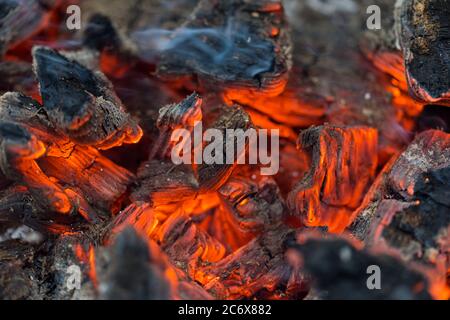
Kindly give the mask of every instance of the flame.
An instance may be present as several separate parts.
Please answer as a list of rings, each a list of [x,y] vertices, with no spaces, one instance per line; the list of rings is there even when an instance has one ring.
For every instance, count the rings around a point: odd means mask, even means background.
[[[87,267],[87,273],[91,281],[95,288],[98,288],[98,283],[96,271],[95,247],[91,244],[87,250],[85,250],[81,244],[76,244],[74,248],[74,251],[75,255],[79,261]]]

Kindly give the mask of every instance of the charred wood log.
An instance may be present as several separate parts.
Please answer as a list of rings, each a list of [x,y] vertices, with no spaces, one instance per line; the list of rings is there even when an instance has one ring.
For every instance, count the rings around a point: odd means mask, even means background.
[[[160,131],[160,134],[157,141],[151,151],[149,158],[150,160],[157,156],[163,159],[170,157],[170,153],[174,144],[171,140],[171,136],[174,130],[182,128],[187,130],[192,134],[196,122],[202,121],[202,112],[201,107],[203,102],[199,95],[194,93],[179,103],[171,104],[164,107],[159,110],[159,114],[156,125]],[[186,143],[190,143],[189,139]]]
[[[220,241],[226,245],[231,252],[236,250],[267,230],[273,225],[282,222],[287,214],[287,209],[277,184],[272,178],[259,176],[256,173],[250,174],[253,178],[241,175],[234,175],[218,190],[220,202],[220,206],[216,208],[207,224],[208,232],[213,235]]]
[[[188,19],[179,27],[161,39],[168,44],[162,46],[162,50],[159,54],[160,58],[157,68],[157,73],[162,77],[168,79],[192,78],[197,79],[200,88],[209,89],[222,92],[227,99],[238,101],[241,96],[276,96],[282,92],[286,84],[288,72],[291,67],[291,46],[281,1],[264,1],[256,3],[250,3],[240,0],[232,1],[200,1],[196,8]],[[140,42],[142,47],[149,42],[143,31]],[[146,51],[144,46],[141,50]]]
[[[399,15],[399,38],[403,53],[406,69],[406,74],[410,91],[416,99],[428,103],[435,103],[439,102],[443,103],[450,104],[450,58],[448,54],[450,50],[450,2],[445,0],[441,1],[425,0],[404,0],[401,5]]]
[[[431,269],[433,274],[441,281],[445,281],[449,263],[448,257],[449,251],[449,224],[448,181],[450,157],[449,148],[449,135],[439,131],[428,131],[419,135],[403,154],[386,170],[380,178],[380,182],[368,195],[363,206],[354,213],[358,216],[349,230],[358,238],[362,240],[370,247],[387,247],[399,253],[405,261],[417,261]]]
[[[303,131],[299,138],[299,147],[310,152],[312,159],[312,168],[291,192],[288,197],[288,205],[294,216],[308,226],[327,226],[331,232],[341,232],[350,221],[351,214],[360,204],[364,195],[375,176],[375,171],[377,167],[377,133],[374,129],[362,127],[348,127],[320,126]]]
[[[114,91],[111,84],[101,72],[93,72],[75,61],[69,59],[49,48],[38,47],[33,49],[34,65],[35,70],[40,86],[40,90],[43,102],[43,106],[55,128],[66,135],[77,144],[94,146],[99,149],[106,149],[126,143],[136,143],[141,137],[143,132],[125,111],[124,107]]]
[[[1,127],[0,169],[6,177],[26,187],[29,193],[33,195],[35,202],[34,206],[42,211],[57,212],[65,214],[77,211],[88,220],[94,221],[98,215],[93,208],[104,210],[115,210],[115,204],[125,192],[134,176],[130,173],[99,154],[96,149],[86,146],[77,146],[70,140],[56,131],[44,109],[35,101],[23,95],[15,93],[6,93],[0,100]]]
[[[449,79],[450,61],[446,53],[449,49],[448,30],[449,30],[448,21],[450,17],[447,1],[411,0],[404,0],[395,2],[380,0],[379,4],[383,6],[383,12],[387,13],[383,20],[384,29],[380,32],[368,31],[362,45],[363,50],[376,66],[397,80],[401,89],[410,92],[415,99],[422,103],[436,103],[448,105],[450,85]]]

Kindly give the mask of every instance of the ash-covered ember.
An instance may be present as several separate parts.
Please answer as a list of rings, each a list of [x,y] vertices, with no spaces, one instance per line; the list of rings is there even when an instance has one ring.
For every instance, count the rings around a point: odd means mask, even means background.
[[[90,145],[100,149],[108,149],[115,146],[119,146],[123,143],[136,143],[142,136],[142,130],[125,111],[122,103],[116,95],[111,84],[101,72],[93,72],[76,61],[70,60],[54,50],[42,47],[37,47],[33,50],[34,66],[38,80],[44,108],[47,112],[50,120],[58,131],[62,132],[75,142],[82,145]]]
[[[0,299],[356,299],[449,299],[449,201],[450,161],[446,93],[448,13],[446,1],[423,0],[367,0],[326,3],[318,7],[318,1],[276,0],[171,0],[78,0],[82,11],[82,31],[67,31],[65,1],[0,0],[0,229]],[[276,161],[279,172],[271,176],[263,176],[263,164],[243,163],[243,154],[256,151]],[[368,4],[381,5],[383,30],[366,31]],[[209,128],[222,135],[211,155],[214,161],[197,158],[207,147]],[[262,133],[270,130],[271,145],[236,134],[236,130]],[[23,10],[31,4],[35,14]],[[236,151],[228,158],[229,146]]]
[[[338,127],[325,125],[303,131],[300,135],[298,144],[300,148],[309,152],[312,159],[311,169],[289,194],[288,203],[292,213],[307,226],[327,226],[331,232],[341,232],[347,225],[354,209],[359,206],[364,195],[374,178],[377,165],[377,131],[370,128],[360,127]]]

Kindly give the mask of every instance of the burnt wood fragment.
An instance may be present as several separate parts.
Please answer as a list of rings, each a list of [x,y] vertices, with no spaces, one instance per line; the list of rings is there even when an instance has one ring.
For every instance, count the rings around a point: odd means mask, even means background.
[[[113,297],[117,299],[154,299],[158,300],[167,299],[212,299],[213,297],[197,284],[190,279],[180,267],[179,262],[184,259],[180,256],[166,255],[154,241],[143,237],[142,230],[138,231],[129,225],[115,237],[113,246],[102,249],[108,253],[106,258],[99,262],[99,268],[105,272],[100,274],[100,281],[104,289],[101,293],[101,297],[109,299]],[[185,248],[184,253],[195,252]]]
[[[383,174],[380,178],[380,183],[368,194],[368,198],[362,207],[355,211],[356,219],[348,230],[369,247],[377,247],[388,248],[399,253],[404,260],[419,262],[429,269],[432,275],[440,281],[445,281],[449,263],[448,259],[449,249],[449,226],[450,222],[449,213],[448,191],[450,154],[449,141],[449,135],[440,131],[431,130],[418,135],[413,142]]]
[[[306,280],[302,274],[298,264],[290,263],[285,255],[286,249],[286,243],[290,242],[293,236],[293,231],[281,225],[274,225],[272,229],[264,233],[247,244],[216,263],[206,266],[198,271],[195,279],[203,285],[211,294],[219,299],[240,299],[263,298],[294,299],[306,295],[308,289]]]
[[[123,105],[113,90],[112,85],[100,71],[93,72],[77,62],[69,59],[52,49],[43,47],[35,47],[33,53],[35,70],[40,86],[40,91],[43,102],[43,106],[56,129],[68,136],[75,142],[82,145],[90,145],[100,149],[107,149],[125,143],[135,143],[142,137],[142,131],[133,119],[126,113]]]
[[[21,185],[25,186],[35,199],[35,207],[42,211],[57,212],[67,214],[73,211],[77,211],[88,220],[95,220],[98,215],[95,211],[94,207],[101,210],[115,210],[116,203],[125,192],[133,177],[131,173],[115,164],[103,156],[93,147],[75,145],[72,141],[55,129],[43,107],[32,99],[17,93],[7,93],[0,98],[0,115],[2,116],[1,127],[0,169],[5,177]]]
[[[399,40],[403,50],[403,55],[405,62],[406,70],[406,74],[410,91],[416,99],[429,103],[435,103],[439,101],[449,104],[450,102],[450,2],[446,0],[434,1],[436,0],[404,0],[401,5],[399,15]]]
[[[176,208],[169,216],[165,217],[164,209],[159,207],[152,208],[147,204],[133,205],[128,206],[113,222],[113,232],[116,233],[131,225],[144,234],[150,239],[157,242],[170,259],[173,264],[188,275],[193,279],[197,271],[203,265],[220,260],[225,255],[225,248],[213,237],[196,225],[193,218],[181,207]]]
[[[287,215],[287,209],[277,184],[271,177],[263,177],[255,173],[249,173],[252,178],[242,175],[233,175],[218,191],[220,199],[220,205],[213,214],[209,223],[208,228],[209,232],[233,251],[241,247],[268,229],[274,224],[280,223]]]
[[[55,0],[0,0],[0,58],[4,55],[7,50],[38,31],[44,26],[49,13],[55,5]]]
[[[383,16],[383,30],[367,31],[362,41],[362,48],[367,57],[381,70],[389,74],[398,81],[398,85],[402,90],[407,91],[420,103],[438,103],[444,105],[449,105],[450,77],[450,60],[448,56],[450,45],[448,33],[450,15],[448,1],[418,0],[403,0],[395,2],[384,0],[378,0],[377,4],[382,8]]]
[[[363,127],[341,127],[326,125],[308,129],[301,133],[299,139],[299,147],[310,153],[312,158],[312,168],[290,193],[288,197],[288,204],[293,216],[301,220],[306,226],[326,226],[333,232],[340,232],[348,225],[353,210],[357,208],[361,202],[365,193],[374,179],[377,166],[377,133],[374,129]]]
[[[215,163],[209,164],[204,162],[195,166],[190,164],[175,165],[167,156],[171,153],[173,145],[168,148],[166,143],[157,143],[157,149],[163,152],[159,157],[167,158],[163,160],[151,160],[142,164],[138,171],[138,186],[133,192],[132,201],[178,202],[187,198],[192,198],[195,194],[217,190],[228,178],[235,167],[240,154],[234,153],[234,164],[219,164]],[[196,95],[192,95],[179,104],[172,105],[162,109],[158,121],[160,129],[160,140],[169,142],[171,130],[182,127],[192,133],[194,120],[201,120],[201,112],[198,108],[201,101]],[[239,130],[237,129],[247,130],[253,126],[247,113],[237,105],[230,107],[219,105],[215,107],[217,112],[216,117],[208,127],[221,131],[223,135],[223,159],[226,159],[226,146],[232,145],[237,151],[236,143],[238,142],[236,138],[225,133],[227,129]],[[201,146],[193,145],[191,151]],[[173,197],[174,192],[177,192],[177,198]],[[248,145],[247,139],[243,144]],[[193,155],[190,160],[194,163]],[[237,150],[241,152],[245,152],[246,150]],[[186,110],[183,106],[189,106]],[[192,143],[192,137],[188,143]]]
[[[149,249],[146,242],[136,234],[132,228],[128,228],[118,235],[111,249],[111,260],[105,271],[103,282],[103,288],[101,295],[103,299],[124,300],[166,300],[170,298],[171,294],[170,289],[171,289],[169,280],[164,275],[163,270],[157,267],[157,263],[151,264],[151,259]]]
[[[157,72],[163,79],[178,79],[182,78],[197,79],[199,88],[222,92],[227,99],[239,102],[239,98],[243,96],[276,96],[282,92],[286,84],[291,64],[291,45],[282,5],[280,1],[260,1],[255,4],[240,0],[224,1],[201,1],[187,20],[179,28],[162,35]],[[140,39],[137,33],[136,38],[141,51],[145,51],[152,39],[146,36],[144,29]]]

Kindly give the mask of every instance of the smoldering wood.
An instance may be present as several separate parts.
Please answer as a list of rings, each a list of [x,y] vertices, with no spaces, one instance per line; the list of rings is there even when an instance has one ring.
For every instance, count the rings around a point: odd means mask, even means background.
[[[204,265],[220,260],[225,255],[225,249],[223,245],[212,236],[196,225],[194,219],[181,207],[174,209],[173,213],[164,218],[164,214],[156,207],[152,208],[147,204],[133,204],[126,208],[113,222],[113,234],[120,232],[130,225],[134,226],[143,234],[157,243],[169,258],[172,264],[188,275],[190,279],[195,279],[197,271]]]
[[[233,174],[223,186],[218,191],[220,198],[221,205],[211,216],[211,220],[208,224],[208,229],[211,234],[214,234],[217,239],[226,245],[231,252],[241,247],[268,229],[271,225],[276,224],[283,220],[287,215],[287,209],[277,184],[271,177],[262,177],[255,173],[248,173],[256,179],[247,178],[248,176]]]
[[[195,9],[189,17],[163,41],[169,41],[158,54],[157,73],[164,79],[177,79],[187,78],[196,80],[198,86],[204,90],[212,90],[222,92],[227,99],[239,102],[239,96],[276,96],[282,92],[286,84],[288,73],[291,67],[291,45],[281,2],[277,1],[264,1],[256,3],[250,3],[240,0],[231,1],[200,1]],[[147,43],[144,31],[141,39],[137,38],[138,45],[145,53]]]
[[[439,266],[448,264],[443,257],[448,253],[448,231],[449,225],[448,210],[448,166],[450,157],[449,148],[449,135],[437,130],[430,130],[420,134],[383,174],[377,187],[367,195],[370,199],[359,209],[355,212],[357,217],[349,231],[364,242],[370,247],[386,246],[399,252],[405,261],[417,261],[434,269],[437,275],[445,275],[446,271]]]
[[[399,41],[401,45],[406,68],[406,74],[410,91],[416,99],[429,103],[433,103],[450,104],[450,58],[448,54],[450,50],[450,2],[446,0],[441,1],[425,0],[403,0],[400,7],[398,21]]]
[[[132,200],[148,202],[155,201],[160,202],[178,202],[184,199],[189,198],[198,193],[206,192],[216,190],[228,179],[232,172],[240,155],[234,154],[234,163],[230,164],[208,164],[204,163],[197,165],[196,170],[189,164],[176,165],[169,159],[161,161],[159,160],[153,160],[143,163],[138,171],[138,187],[133,190]],[[223,135],[223,159],[226,159],[226,146],[231,145],[236,149],[237,138],[230,137],[225,134],[227,129],[231,129],[235,130],[239,129],[246,130],[252,127],[252,123],[249,117],[241,107],[235,106],[229,107],[220,105],[215,107],[218,111],[217,117],[210,127],[221,131]],[[163,109],[162,117],[160,123],[162,125],[167,110]],[[248,141],[243,141],[247,150]],[[173,196],[176,191],[178,196],[175,200]],[[188,126],[188,130],[193,128]],[[199,114],[196,110],[195,114]]]
[[[55,5],[56,1],[54,0],[27,0],[23,1],[15,0],[2,0],[0,3],[0,58],[4,55],[8,49],[29,37],[38,31],[44,26],[49,13]]]
[[[362,48],[365,53],[379,69],[389,74],[398,81],[401,88],[409,93],[421,103],[437,103],[443,105],[448,105],[450,86],[449,77],[450,61],[445,53],[449,50],[448,30],[449,30],[448,22],[450,15],[447,1],[405,0],[395,2],[383,0],[378,0],[377,4],[382,8],[383,15],[382,24],[382,30],[370,31],[366,32],[362,42]]]
[[[183,129],[187,130],[192,134],[196,122],[200,122],[202,119],[202,111],[201,107],[203,103],[202,99],[197,93],[193,93],[179,103],[171,104],[163,107],[159,110],[159,114],[156,125],[160,131],[159,137],[150,151],[149,160],[153,159],[157,156],[158,158],[163,159],[170,157],[171,147],[173,143],[171,140],[171,136],[176,129]]]
[[[2,142],[0,168],[4,175],[16,183],[24,185],[34,197],[37,205],[41,210],[53,212],[67,213],[71,211],[79,211],[88,220],[94,221],[99,217],[93,208],[114,211],[120,197],[124,194],[134,177],[131,173],[115,164],[103,156],[95,148],[76,145],[66,137],[58,133],[49,119],[48,115],[39,103],[21,94],[15,93],[7,93],[0,98],[0,114],[4,120],[1,121]]]
[[[56,129],[64,133],[78,144],[94,146],[99,149],[107,149],[125,143],[137,142],[142,137],[142,131],[133,119],[126,112],[122,103],[116,95],[109,80],[99,71],[91,71],[77,62],[69,59],[50,48],[36,47],[33,49],[34,67],[40,86],[40,91],[43,102],[43,106]]]
[[[205,290],[185,276],[183,272],[173,266],[166,255],[159,248],[157,244],[150,240],[145,239],[135,230],[129,226],[116,237],[111,247],[102,247],[96,250],[99,259],[98,266],[101,288],[99,294],[102,299],[113,299],[117,300],[128,299],[138,300],[199,299],[208,300],[213,298]],[[170,279],[168,273],[172,275]]]
[[[393,256],[386,254],[374,254],[368,251],[356,248],[344,238],[331,237],[308,237],[288,246],[289,250],[298,253],[302,262],[302,269],[311,277],[310,282],[317,297],[321,299],[342,300],[378,300],[383,299],[390,300],[431,299],[430,291],[430,284],[427,278],[418,271],[405,264]],[[368,279],[375,271],[367,272],[369,266],[376,266],[380,268],[382,285],[378,290],[368,288]]]
[[[197,280],[214,296],[219,299],[243,299],[276,297],[281,298],[297,298],[307,294],[307,282],[298,267],[290,264],[285,259],[285,245],[293,238],[293,230],[281,225],[277,225],[218,262],[205,267],[198,272],[203,276]]]
[[[103,281],[105,289],[101,293],[102,299],[125,300],[123,299],[140,300],[165,300],[169,299],[171,295],[169,282],[165,277],[162,270],[150,264],[151,259],[147,243],[137,235],[135,231],[130,227],[117,236],[111,250],[111,255],[109,264],[106,268]]]
[[[301,220],[306,226],[327,226],[332,231],[343,230],[349,221],[352,212],[359,206],[366,191],[374,179],[377,166],[377,133],[374,129],[365,127],[342,127],[327,125],[311,128],[302,132],[299,137],[298,147],[311,153],[312,162],[310,170],[288,195],[288,204],[293,216]]]

